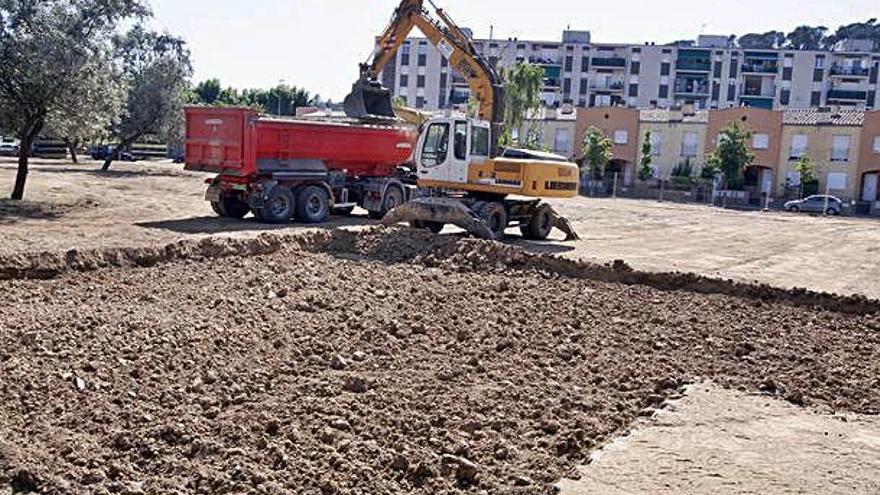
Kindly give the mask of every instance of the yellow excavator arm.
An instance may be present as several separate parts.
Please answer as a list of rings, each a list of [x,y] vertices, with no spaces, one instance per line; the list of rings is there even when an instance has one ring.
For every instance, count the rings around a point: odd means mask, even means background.
[[[476,49],[470,37],[441,9],[428,0],[442,22],[433,19],[423,5],[425,0],[402,0],[394,13],[393,18],[380,37],[372,59],[361,66],[361,77],[346,101],[346,112],[353,117],[383,116],[391,117],[390,91],[381,87],[377,80],[384,67],[390,62],[416,26],[449,62],[450,66],[466,80],[472,93],[478,101],[478,117],[497,126],[503,124],[503,84],[495,69]]]

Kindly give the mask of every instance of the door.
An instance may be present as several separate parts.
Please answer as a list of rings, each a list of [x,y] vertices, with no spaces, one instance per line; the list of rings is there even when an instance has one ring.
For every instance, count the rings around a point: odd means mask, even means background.
[[[866,202],[875,202],[877,198],[878,174],[874,173],[870,174],[865,174],[864,179],[863,195],[862,200]]]
[[[448,170],[447,181],[459,184],[463,184],[467,182],[468,176],[468,134],[469,126],[467,121],[461,120],[457,120],[454,122],[452,146],[453,150],[452,156],[449,162]]]
[[[450,158],[449,148],[450,138],[450,124],[447,122],[435,122],[430,124],[421,139],[421,144],[418,159],[419,180],[442,181],[446,181],[448,170],[447,163]]]

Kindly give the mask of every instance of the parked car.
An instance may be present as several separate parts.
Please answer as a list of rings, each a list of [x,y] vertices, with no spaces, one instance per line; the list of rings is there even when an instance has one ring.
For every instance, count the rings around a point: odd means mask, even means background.
[[[0,155],[7,156],[14,156],[18,154],[19,146],[19,141],[14,139],[9,138],[0,136]]]
[[[101,145],[99,146],[93,146],[91,150],[91,157],[95,160],[106,160],[114,151],[114,146]],[[133,162],[138,161],[138,157],[129,151],[123,151],[119,153],[119,160],[125,162]]]
[[[837,197],[822,195],[813,195],[801,200],[792,201],[785,203],[784,207],[787,211],[794,212],[824,213],[830,215],[840,215],[843,209],[843,201]]]

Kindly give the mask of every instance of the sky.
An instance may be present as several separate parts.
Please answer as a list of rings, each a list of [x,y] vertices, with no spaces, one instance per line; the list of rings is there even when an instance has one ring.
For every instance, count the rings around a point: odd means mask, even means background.
[[[226,85],[238,87],[270,87],[281,81],[304,88],[315,94],[338,101],[349,91],[358,74],[358,64],[369,57],[375,38],[385,27],[400,0],[150,0],[154,12],[153,27],[183,37],[192,49],[196,81],[217,77]],[[840,25],[880,16],[880,4],[875,0],[624,0],[543,0],[539,2],[512,0],[433,0],[461,26],[472,28],[477,38],[487,38],[493,26],[495,37],[560,41],[563,29],[590,30],[594,42],[621,43],[668,42],[681,39],[694,39],[700,34],[741,34],[774,30],[789,31],[800,24],[824,25],[834,29]]]

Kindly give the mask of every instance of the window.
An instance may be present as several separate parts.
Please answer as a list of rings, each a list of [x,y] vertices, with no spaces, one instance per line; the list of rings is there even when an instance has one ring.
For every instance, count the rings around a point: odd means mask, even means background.
[[[454,154],[456,159],[461,160],[465,160],[467,156],[467,133],[468,127],[467,122],[461,121],[457,121],[455,124],[455,131]]]
[[[630,72],[632,75],[636,75],[640,74],[640,62],[635,62],[635,61],[631,63]]]
[[[816,106],[821,106],[821,99],[822,93],[819,91],[813,91],[811,95],[811,106],[817,107]]]
[[[471,147],[471,155],[485,157],[489,155],[489,129],[484,127],[472,126]]]
[[[434,167],[442,164],[447,160],[448,151],[449,125],[445,123],[435,123],[430,126],[427,132],[422,154],[422,164],[426,167]]]
[[[554,151],[559,154],[568,155],[570,152],[571,135],[569,129],[556,129],[554,144]]]
[[[614,132],[614,144],[623,145],[628,144],[628,132],[625,130],[618,130]]]
[[[797,134],[792,137],[790,156],[791,159],[796,159],[800,158],[806,154],[808,146],[808,139],[807,135]]]
[[[588,81],[586,78],[582,78],[580,82],[580,94],[582,95],[586,95],[588,91]]]
[[[659,157],[662,153],[663,138],[662,133],[656,132],[651,134],[652,155],[655,157]]]
[[[416,107],[420,109],[425,107],[426,105],[426,100],[424,96],[417,96],[416,101]]]
[[[400,86],[403,87],[407,87],[409,84],[409,79],[408,75],[404,74],[403,73],[400,77]]]
[[[849,160],[850,136],[846,135],[838,135],[833,137],[831,159],[831,161],[838,162],[844,162]]]
[[[418,75],[417,78],[417,87],[420,88],[424,88],[426,83],[426,76],[424,75]]]
[[[696,132],[684,132],[682,139],[682,157],[687,157],[694,158],[697,156],[698,142],[698,136]]]
[[[880,136],[876,136],[874,139],[873,146],[873,152],[876,153],[880,154]]]
[[[768,134],[755,134],[753,138],[753,149],[764,150],[769,149],[769,143],[770,139]]]
[[[661,66],[661,76],[668,76],[670,75],[671,63],[662,63]]]
[[[838,172],[832,172],[828,173],[827,180],[827,188],[830,190],[845,190],[847,187],[847,174]]]
[[[817,56],[815,60],[815,68],[818,69],[824,69],[825,65],[825,60],[824,56]]]

